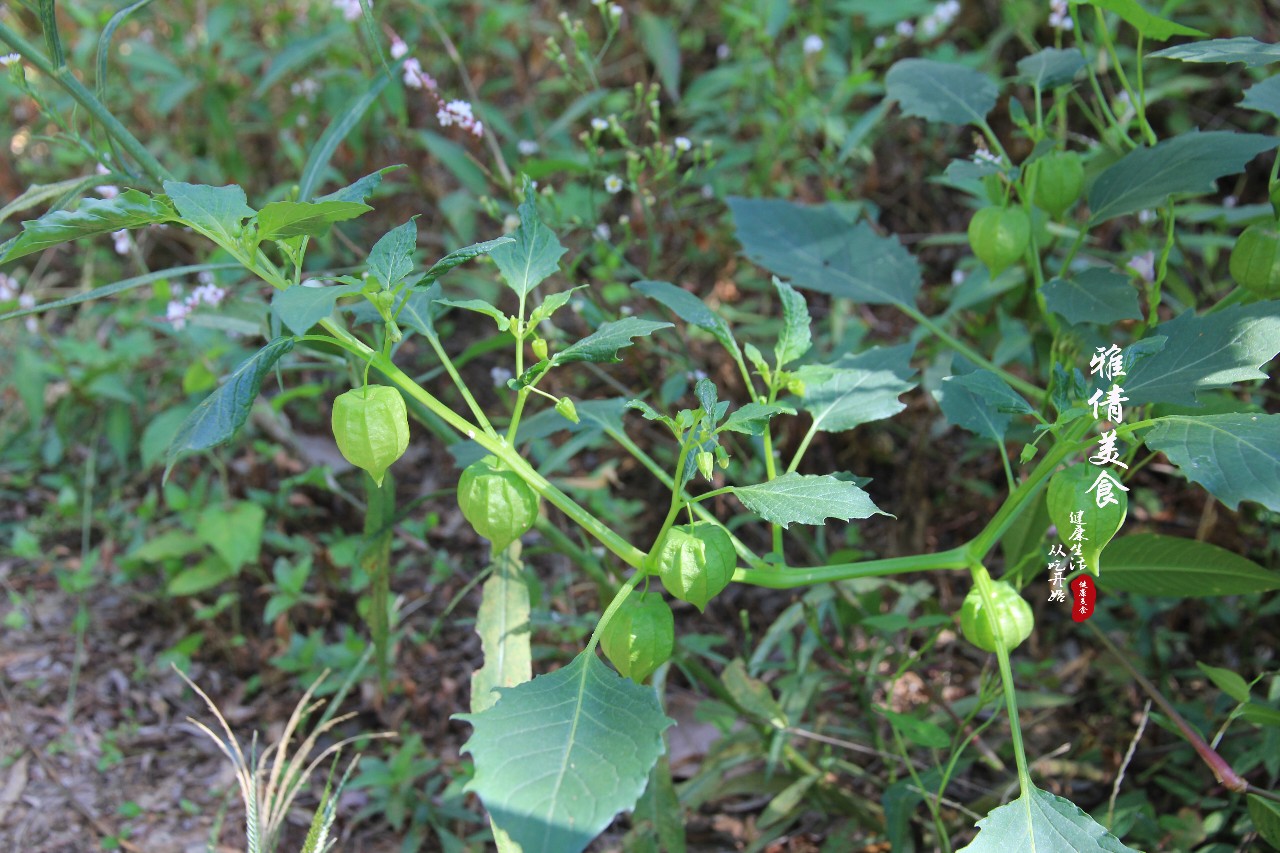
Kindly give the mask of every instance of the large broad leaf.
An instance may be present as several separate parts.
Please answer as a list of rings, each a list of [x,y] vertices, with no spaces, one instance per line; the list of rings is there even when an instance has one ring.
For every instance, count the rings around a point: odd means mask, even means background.
[[[1239,172],[1258,154],[1276,147],[1280,140],[1272,136],[1224,131],[1186,133],[1151,147],[1134,150],[1106,169],[1096,178],[1087,195],[1093,224],[1162,204],[1170,195],[1182,193],[1202,194],[1214,191],[1216,178]]]
[[[478,256],[490,253],[498,247],[514,243],[514,237],[504,236],[495,239],[475,244],[452,251],[438,261],[429,268],[418,286],[426,286],[436,281],[452,269]]]
[[[506,549],[493,555],[493,573],[483,586],[482,601],[476,617],[476,632],[480,636],[484,665],[473,672],[471,686],[471,713],[480,713],[493,706],[498,700],[498,689],[512,687],[529,681],[532,677],[531,652],[530,597],[522,562],[519,558],[519,543],[514,543]]]
[[[1077,49],[1047,48],[1018,61],[1017,66],[1018,72],[1034,86],[1042,90],[1048,90],[1071,82],[1075,76],[1087,63],[1082,53]]]
[[[1183,44],[1153,52],[1148,56],[1175,59],[1188,62],[1209,63],[1231,63],[1240,62],[1249,67],[1260,66],[1280,61],[1280,45],[1262,42],[1251,37],[1237,37],[1233,38],[1214,39]]]
[[[777,291],[781,305],[783,317],[783,325],[779,333],[775,350],[777,367],[782,368],[804,356],[812,345],[810,326],[811,318],[803,295],[788,284],[774,277],[773,282]]]
[[[268,204],[257,214],[258,235],[261,240],[276,240],[299,236],[317,237],[326,233],[333,223],[353,219],[373,209],[364,203],[344,201],[304,202],[281,201]]]
[[[1098,578],[1098,585],[1108,591],[1123,591],[1153,596],[1189,598],[1243,594],[1280,589],[1280,573],[1268,571],[1250,560],[1218,546],[1190,539],[1154,534],[1136,534],[1113,540],[1106,548],[1108,572]]]
[[[497,703],[484,712],[457,716],[475,728],[464,749],[474,757],[475,775],[466,788],[479,794],[493,821],[527,852],[578,853],[622,811],[633,807],[645,788],[649,772],[662,750],[662,732],[673,722],[663,714],[653,690],[618,676],[589,649],[560,670],[501,692]]]
[[[518,208],[521,225],[513,234],[514,241],[491,250],[490,255],[498,266],[505,282],[522,298],[558,269],[559,259],[566,250],[554,234],[541,220],[537,212],[535,191],[529,181],[525,184],[525,198]]]
[[[1065,850],[1074,853],[1139,853],[1124,844],[1070,801],[1037,788],[1032,788],[1016,800],[994,810],[977,823],[980,832],[971,844],[962,849],[959,853],[1058,853]]]
[[[794,472],[782,475],[771,481],[752,486],[732,487],[732,491],[746,507],[768,521],[786,527],[791,523],[823,525],[828,517],[846,520],[867,518],[875,514],[886,514],[876,507],[868,495],[854,484],[829,475],[802,475]]]
[[[815,430],[831,432],[850,430],[859,425],[893,416],[906,407],[897,398],[916,386],[909,379],[914,372],[909,363],[915,345],[906,344],[887,348],[875,347],[855,355],[847,355],[829,365],[806,365],[796,372],[805,385],[801,407],[812,415]]]
[[[1263,112],[1280,118],[1280,75],[1268,78],[1252,86],[1245,91],[1239,106],[1252,110]]]
[[[1147,337],[1163,336],[1167,339],[1163,349],[1137,362],[1122,383],[1131,404],[1164,402],[1197,407],[1196,391],[1230,386],[1238,382],[1267,378],[1260,369],[1280,351],[1280,300],[1231,307],[1198,317],[1189,311],[1156,327]]]
[[[905,59],[897,62],[891,67],[885,79],[887,97],[898,102],[904,114],[954,124],[982,124],[999,97],[999,89],[996,83],[983,73],[964,66],[924,59]]]
[[[618,350],[631,345],[633,337],[646,336],[660,329],[674,327],[671,323],[629,317],[621,320],[604,323],[592,334],[555,354],[550,361],[553,366],[573,362],[613,363],[621,361],[617,354]]]
[[[139,191],[130,189],[111,199],[85,199],[74,211],[60,210],[49,213],[39,219],[23,222],[23,231],[0,258],[0,263],[15,259],[67,241],[169,220],[173,218],[175,212],[167,205]]]
[[[1090,5],[1113,12],[1148,38],[1160,41],[1166,41],[1174,35],[1195,36],[1208,36],[1205,32],[1185,26],[1150,13],[1135,0],[1072,0],[1073,4]]]
[[[1027,402],[1010,387],[1000,376],[989,370],[977,370],[967,374],[945,377],[937,396],[944,415],[949,422],[982,436],[1002,441],[1014,413],[1025,414],[1033,411]]]
[[[413,256],[417,246],[417,228],[415,218],[387,232],[375,244],[371,250],[367,261],[369,272],[386,288],[392,288],[412,272],[414,265]]]
[[[726,349],[735,354],[739,353],[739,348],[726,321],[717,314],[698,297],[680,287],[665,281],[644,280],[636,282],[631,286],[647,297],[659,302],[674,313],[685,322],[710,332]]]
[[[179,428],[167,451],[167,463],[163,480],[167,478],[178,458],[183,453],[207,449],[229,440],[243,425],[260,390],[262,380],[276,362],[295,346],[292,338],[282,337],[272,341],[243,363],[227,378],[226,382],[198,405]]]
[[[1082,323],[1108,324],[1125,319],[1141,319],[1137,290],[1132,285],[1128,276],[1103,268],[1090,268],[1068,279],[1054,278],[1042,287],[1046,307],[1073,324]]]
[[[1188,479],[1198,483],[1231,509],[1236,509],[1242,499],[1255,501],[1274,511],[1280,512],[1280,414],[1246,414],[1242,413],[1192,417],[1177,415],[1162,417],[1144,437],[1144,442],[1150,449],[1164,453]]]
[[[823,292],[864,303],[912,306],[922,278],[917,260],[894,238],[880,236],[866,222],[854,222],[837,205],[806,206],[780,200],[755,200],[731,197],[728,201],[736,225],[736,235],[748,258],[800,287]]]
[[[278,290],[274,293],[271,304],[272,310],[292,333],[302,336],[318,322],[330,316],[339,297],[360,293],[363,285],[357,283],[317,287],[294,285],[284,290]]]
[[[236,185],[217,187],[165,180],[163,187],[181,218],[193,227],[215,241],[224,244],[232,244],[236,242],[243,220],[255,214],[254,210],[248,206],[244,190]]]

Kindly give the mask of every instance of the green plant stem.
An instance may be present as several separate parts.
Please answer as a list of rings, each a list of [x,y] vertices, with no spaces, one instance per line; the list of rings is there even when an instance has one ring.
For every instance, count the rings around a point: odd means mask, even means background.
[[[736,569],[732,581],[773,589],[788,589],[866,577],[875,577],[912,572],[948,569],[954,570],[967,568],[971,562],[963,546],[942,552],[814,567],[773,566],[762,563],[750,569]]]
[[[71,97],[93,117],[141,167],[158,187],[162,182],[173,177],[165,168],[137,138],[133,136],[75,76],[65,64],[56,65],[43,55],[39,50],[2,22],[0,22],[0,40],[33,66],[63,87]]]
[[[476,421],[485,432],[496,437],[496,433],[481,407],[477,403],[466,384],[462,380],[455,366],[435,334],[426,336],[430,345],[435,352],[440,362],[464,400]]]
[[[1044,390],[998,366],[944,329],[931,318],[919,311],[913,304],[897,304],[899,308],[912,319],[974,363],[996,373],[1019,392],[1030,397],[1036,405],[1042,405],[1046,394]]]
[[[1111,59],[1120,83],[1135,111],[1141,131],[1149,144],[1155,145],[1157,138],[1147,121],[1141,95],[1133,89],[1129,82],[1114,46],[1109,30],[1106,25],[1104,12],[1101,8],[1095,6],[1095,12],[1098,22],[1098,26],[1106,50]],[[1141,58],[1142,36],[1139,32],[1138,39],[1138,62],[1140,68]]]
[[[642,571],[636,571],[620,588],[600,618],[582,654],[591,654],[598,643],[600,635],[634,588],[648,575]]]
[[[983,615],[988,619],[991,635],[996,638],[996,651],[1009,720],[1011,740],[1015,755],[1022,798],[1029,797],[1034,787],[1029,772],[1021,730],[1013,678],[1008,648],[999,640],[1002,636],[996,617],[995,593],[992,581],[985,567],[978,560],[970,563],[971,574],[983,601]]]

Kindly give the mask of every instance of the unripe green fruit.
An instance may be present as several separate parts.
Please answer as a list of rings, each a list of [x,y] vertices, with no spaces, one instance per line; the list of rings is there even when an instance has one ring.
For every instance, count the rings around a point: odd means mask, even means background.
[[[601,636],[601,648],[620,674],[639,683],[646,679],[664,662],[671,657],[674,647],[674,619],[670,608],[658,592],[650,592],[642,598],[634,590],[609,622]]]
[[[476,531],[490,541],[495,552],[503,550],[532,527],[538,516],[538,496],[528,484],[515,472],[502,467],[495,456],[487,456],[464,469],[458,487],[458,502],[463,515]]]
[[[981,209],[974,214],[968,227],[968,239],[973,252],[988,268],[993,277],[1023,258],[1030,241],[1030,221],[1025,211],[1018,207],[1002,208],[992,206]]]
[[[736,553],[728,533],[718,525],[701,522],[691,525],[672,527],[650,554],[649,561],[650,570],[658,573],[666,590],[675,597],[693,604],[701,611],[707,603],[724,589],[732,578],[737,562]]]
[[[987,652],[995,652],[1000,644],[1008,650],[1016,649],[1030,634],[1034,624],[1034,617],[1030,606],[1017,590],[1006,581],[991,581],[991,596],[994,606],[994,620],[998,634],[993,629],[987,617],[984,599],[978,586],[971,588],[963,603],[961,611],[961,625],[964,636],[975,645]]]
[[[332,412],[332,427],[337,446],[342,454],[351,464],[368,472],[377,485],[381,486],[386,470],[407,450],[409,433],[406,405],[399,391],[391,386],[366,385],[344,393],[335,399]]]
[[[1230,255],[1229,270],[1232,277],[1242,288],[1266,297],[1280,296],[1280,233],[1276,232],[1275,223],[1257,224],[1250,226],[1238,237]]]
[[[1041,157],[1029,167],[1029,178],[1034,181],[1033,202],[1056,219],[1075,203],[1080,196],[1084,183],[1084,167],[1080,156],[1074,152],[1058,152]]]

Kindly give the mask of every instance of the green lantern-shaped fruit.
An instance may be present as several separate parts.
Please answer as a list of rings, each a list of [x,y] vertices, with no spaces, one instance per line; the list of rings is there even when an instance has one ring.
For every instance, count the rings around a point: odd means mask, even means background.
[[[1276,231],[1275,223],[1265,224],[1256,224],[1248,227],[1237,239],[1230,256],[1229,269],[1231,276],[1241,287],[1265,297],[1280,297],[1280,232]]]
[[[1022,643],[1031,633],[1034,623],[1034,617],[1030,606],[1017,590],[1006,581],[991,581],[991,600],[994,607],[993,619],[988,620],[986,604],[979,588],[975,585],[966,596],[961,609],[961,625],[964,636],[976,646],[988,652],[996,652],[999,645],[1010,651]]]
[[[701,522],[691,525],[672,527],[650,554],[649,563],[650,571],[658,573],[665,588],[672,596],[693,604],[700,610],[729,584],[736,566],[737,556],[731,540],[724,528],[710,523]]]
[[[968,240],[974,253],[987,267],[994,278],[1011,265],[1022,259],[1030,241],[1030,221],[1025,211],[1018,207],[1003,208],[991,206],[981,209],[974,214],[968,227]]]
[[[351,464],[368,472],[377,485],[381,486],[386,470],[407,450],[409,433],[406,405],[399,391],[391,386],[366,385],[341,394],[335,399],[332,412],[332,427],[337,446],[342,454]]]
[[[1044,156],[1029,166],[1029,178],[1034,182],[1033,203],[1057,219],[1079,199],[1084,183],[1084,167],[1080,156],[1074,152],[1057,152]]]
[[[1046,500],[1050,519],[1057,528],[1059,539],[1069,548],[1078,541],[1081,546],[1079,560],[1095,576],[1100,574],[1100,556],[1104,548],[1120,529],[1127,515],[1127,493],[1109,469],[1089,464],[1076,464],[1058,471],[1049,481]],[[1074,540],[1076,523],[1072,521],[1072,513],[1077,513],[1082,539]],[[1104,506],[1098,507],[1099,490],[1103,490]]]
[[[632,591],[629,597],[611,619],[601,636],[601,647],[620,674],[638,683],[646,679],[664,662],[671,657],[674,647],[674,619],[670,608],[658,592],[649,592],[641,598],[639,593]]]
[[[532,527],[538,516],[538,496],[518,474],[501,466],[496,457],[487,456],[465,468],[460,478],[458,488],[458,502],[463,515],[476,531],[490,541],[495,552],[503,550]]]

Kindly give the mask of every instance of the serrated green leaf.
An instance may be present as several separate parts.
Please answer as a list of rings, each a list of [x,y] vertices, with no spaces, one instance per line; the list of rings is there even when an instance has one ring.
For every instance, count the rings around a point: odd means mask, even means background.
[[[463,749],[474,757],[475,775],[466,787],[480,796],[494,822],[525,850],[578,853],[622,811],[633,807],[642,793],[650,771],[662,750],[662,732],[673,722],[664,715],[653,690],[618,676],[589,649],[560,670],[501,692],[497,703],[484,712],[456,716],[475,728]]]
[[[566,250],[554,234],[541,220],[537,212],[536,195],[531,182],[525,181],[525,198],[518,208],[521,225],[512,235],[513,241],[491,250],[490,255],[497,265],[506,284],[522,298],[558,269],[559,259]]]
[[[1280,511],[1280,414],[1248,414],[1243,413],[1193,417],[1176,415],[1161,417],[1143,439],[1148,448],[1165,454],[1187,479],[1197,482],[1229,508],[1237,509],[1241,500],[1255,501],[1274,511]]]
[[[499,331],[506,331],[510,326],[510,318],[498,308],[483,300],[479,299],[454,300],[450,299],[436,299],[436,303],[442,305],[466,310],[487,315],[494,319]]]
[[[384,174],[403,168],[403,165],[394,165],[383,168],[364,176],[347,186],[328,194],[319,197],[314,201],[321,202],[335,201],[364,203],[376,188],[381,184]]]
[[[504,236],[495,239],[471,245],[451,252],[431,266],[421,280],[427,284],[433,283],[454,268],[478,256],[491,253],[495,248],[515,242],[513,237]]]
[[[390,230],[375,243],[367,259],[367,264],[370,275],[375,277],[385,289],[393,288],[413,271],[414,263],[413,257],[417,247],[417,230],[416,217],[403,224]]]
[[[244,362],[229,376],[224,384],[202,401],[180,427],[166,453],[167,462],[163,480],[167,478],[178,458],[183,453],[208,449],[229,440],[243,425],[260,390],[262,380],[280,358],[294,348],[294,339],[283,336],[272,341]]]
[[[1083,323],[1108,324],[1127,319],[1141,319],[1138,292],[1132,285],[1128,276],[1103,268],[1090,268],[1068,279],[1054,278],[1042,287],[1046,307],[1073,324]]]
[[[1202,194],[1215,191],[1217,178],[1237,173],[1258,154],[1275,148],[1280,140],[1272,136],[1224,131],[1185,133],[1149,148],[1140,148],[1130,152],[1098,175],[1088,192],[1088,202],[1091,213],[1090,223],[1095,225],[1110,219],[1161,205],[1173,194]]]
[[[1236,672],[1226,669],[1211,666],[1197,661],[1196,666],[1225,694],[1238,703],[1245,703],[1249,701],[1250,690],[1247,681]]]
[[[1123,383],[1130,404],[1161,402],[1197,407],[1196,391],[1229,386],[1239,382],[1267,378],[1259,368],[1280,353],[1280,300],[1233,306],[1200,317],[1188,311],[1150,331],[1148,337],[1163,336],[1168,339],[1162,350],[1138,361]]]
[[[840,480],[831,475],[804,475],[792,472],[765,483],[749,486],[734,487],[730,489],[748,509],[770,522],[786,527],[793,523],[820,525],[828,518],[846,520],[867,518],[875,514],[886,514],[877,508],[866,493],[852,483]]]
[[[215,241],[224,244],[233,244],[237,241],[243,220],[254,215],[255,211],[248,206],[244,190],[236,185],[218,187],[173,181],[164,181],[162,187],[183,220]]]
[[[810,327],[811,319],[806,302],[802,294],[775,276],[773,282],[778,294],[783,314],[783,326],[780,332],[775,350],[777,366],[780,369],[802,357],[808,352],[812,344]]]
[[[1123,591],[1154,596],[1189,598],[1244,594],[1280,589],[1280,573],[1268,571],[1251,561],[1221,547],[1189,539],[1153,534],[1135,534],[1113,540],[1107,547],[1107,572],[1098,579],[1098,585],[1107,591]]]
[[[851,220],[838,206],[826,205],[811,207],[778,200],[758,200],[730,197],[728,201],[735,223],[736,235],[748,258],[797,286],[866,303],[912,306],[922,278],[917,260],[894,238],[879,236],[868,223]]]
[[[1187,62],[1208,63],[1242,63],[1249,67],[1256,67],[1280,61],[1280,45],[1262,42],[1251,37],[1236,37],[1192,42],[1167,48],[1148,54],[1148,56],[1175,59]]]
[[[936,394],[945,417],[949,422],[982,436],[1002,441],[1014,413],[1025,414],[1033,411],[1027,402],[996,374],[988,370],[978,370],[967,374],[950,376],[943,379],[941,388]]]
[[[1017,66],[1018,72],[1034,86],[1046,91],[1071,82],[1075,76],[1087,63],[1082,53],[1076,48],[1046,48],[1018,61]]]
[[[1138,853],[1111,834],[1070,801],[1033,787],[1016,800],[994,810],[976,824],[980,831],[972,843],[958,853],[1006,853],[1028,851],[1071,851],[1075,853]]]
[[[348,220],[374,209],[362,203],[342,201],[308,202],[281,201],[267,204],[257,213],[258,237],[262,240],[273,240],[301,236],[319,237],[328,231],[333,223]]]
[[[1245,91],[1239,106],[1255,111],[1264,112],[1276,117],[1280,118],[1280,75],[1268,78],[1252,86]]]
[[[632,345],[632,338],[649,335],[660,329],[674,327],[671,323],[628,317],[621,320],[603,323],[594,333],[553,355],[550,361],[553,366],[575,362],[614,363],[621,361],[617,354],[620,349]]]
[[[647,297],[656,300],[674,313],[685,322],[708,331],[728,350],[736,355],[739,351],[738,345],[726,321],[717,314],[698,297],[680,287],[665,281],[644,280],[636,282],[631,286]]]
[[[571,300],[573,293],[588,286],[581,285],[570,289],[550,294],[531,312],[528,322],[530,327],[535,327],[543,321],[550,318],[561,308]]]
[[[885,79],[886,97],[897,102],[905,115],[953,124],[982,124],[999,97],[999,86],[985,74],[965,66],[931,60],[913,58],[900,60],[889,69]]]
[[[296,285],[274,292],[271,303],[271,309],[290,331],[297,335],[303,335],[317,323],[331,315],[338,299],[344,296],[359,293],[362,289],[361,284],[342,284],[318,287]]]
[[[905,344],[889,348],[875,347],[855,355],[847,355],[829,365],[806,365],[795,373],[806,385],[800,407],[812,415],[815,428],[821,431],[838,432],[852,429],[859,425],[893,416],[906,407],[897,398],[916,386],[908,379],[914,372],[909,363],[915,345]]]
[[[84,199],[75,210],[57,210],[35,220],[23,221],[23,230],[0,258],[1,263],[35,253],[51,246],[77,239],[171,220],[175,212],[161,201],[139,191],[130,189],[111,199]]]
[[[795,415],[797,410],[785,406],[752,402],[734,410],[720,427],[721,431],[730,431],[750,435],[762,436],[770,420],[775,416],[780,414]]]
[[[1135,0],[1072,0],[1072,4],[1091,5],[1104,10],[1113,12],[1148,38],[1164,42],[1176,35],[1206,37],[1208,34],[1200,30],[1177,23],[1150,13]]]
[[[233,573],[238,573],[243,567],[258,562],[266,515],[262,506],[250,501],[239,501],[228,507],[210,505],[202,510],[196,525],[196,536],[213,550],[230,568]]]
[[[473,673],[471,685],[471,713],[480,713],[493,706],[498,698],[498,689],[512,687],[529,681],[532,677],[531,651],[530,598],[518,544],[514,543],[506,549],[493,555],[493,573],[483,586],[481,604],[476,617],[476,632],[480,637],[484,664]]]

